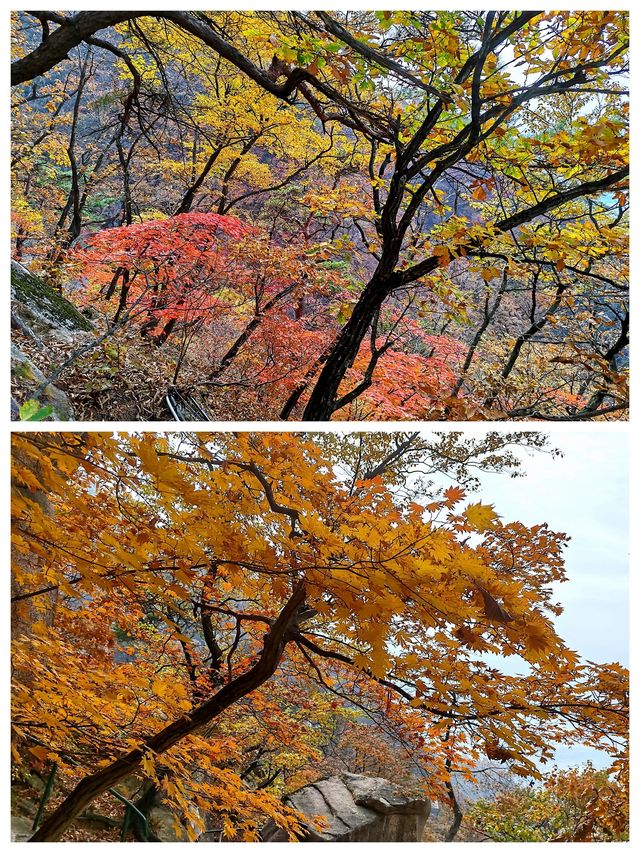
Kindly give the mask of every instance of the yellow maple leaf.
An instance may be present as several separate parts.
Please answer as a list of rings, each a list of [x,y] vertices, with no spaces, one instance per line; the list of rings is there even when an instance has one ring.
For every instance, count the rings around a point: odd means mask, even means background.
[[[481,532],[491,528],[498,517],[491,505],[477,504],[471,504],[465,509],[464,514],[469,526],[475,530]]]

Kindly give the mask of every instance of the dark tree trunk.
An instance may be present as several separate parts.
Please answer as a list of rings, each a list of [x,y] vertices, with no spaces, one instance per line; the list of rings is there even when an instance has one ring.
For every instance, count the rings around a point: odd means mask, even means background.
[[[213,150],[213,151],[199,175],[186,191],[180,203],[175,210],[173,216],[190,212],[197,193],[207,177],[223,148],[222,145]]]
[[[339,387],[348,369],[352,366],[361,344],[369,329],[372,321],[392,288],[389,280],[383,280],[374,276],[366,287],[354,308],[352,315],[339,334],[320,374],[304,411],[303,420],[316,421],[329,420],[333,413]]]
[[[160,347],[164,345],[170,336],[177,322],[175,318],[170,318],[164,326],[161,331],[157,336],[154,342],[157,347]]]
[[[461,825],[463,817],[463,813],[461,809],[451,782],[447,781],[446,786],[453,815],[453,819],[445,838],[445,842],[454,842]]]
[[[129,271],[121,267],[118,267],[115,272],[105,292],[105,300],[108,301],[111,299],[115,292],[118,283],[121,277],[122,278],[123,286],[127,285],[129,281]]]
[[[119,302],[118,306],[113,318],[113,322],[114,324],[118,322],[122,313],[126,309],[128,295],[130,287],[123,276],[123,282],[120,293]]]
[[[274,306],[288,295],[298,286],[298,282],[294,282],[267,301],[261,309],[249,322],[227,351],[216,368],[208,375],[207,379],[211,381],[217,379],[226,369],[237,355],[240,350],[253,334],[263,321],[265,316]]]

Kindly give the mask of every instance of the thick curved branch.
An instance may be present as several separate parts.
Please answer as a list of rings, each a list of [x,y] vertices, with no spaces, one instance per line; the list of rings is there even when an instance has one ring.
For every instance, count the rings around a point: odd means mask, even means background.
[[[68,59],[68,55],[71,50],[92,37],[96,32],[127,20],[137,17],[142,13],[113,11],[103,12],[86,11],[77,13],[66,19],[46,11],[30,13],[40,21],[54,21],[59,24],[57,29],[45,37],[39,46],[29,54],[11,63],[11,85],[14,86],[28,81],[47,72],[63,60]]]
[[[291,638],[291,630],[297,623],[297,615],[305,600],[306,592],[304,581],[298,581],[289,599],[265,637],[262,652],[253,667],[220,689],[213,697],[173,722],[151,737],[98,772],[81,780],[72,792],[53,812],[29,840],[33,842],[57,841],[76,818],[94,799],[127,777],[139,767],[145,755],[161,755],[188,735],[196,732],[240,699],[257,689],[273,675],[279,664],[286,645]]]

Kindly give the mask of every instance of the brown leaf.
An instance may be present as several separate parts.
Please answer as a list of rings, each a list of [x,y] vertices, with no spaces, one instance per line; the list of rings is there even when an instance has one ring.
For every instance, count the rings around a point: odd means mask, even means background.
[[[489,620],[505,623],[513,622],[513,617],[508,614],[488,591],[480,584],[476,581],[476,585],[482,597],[484,606],[484,614]]]
[[[512,751],[504,747],[502,747],[496,742],[488,742],[485,747],[485,752],[488,758],[492,760],[501,762],[503,763],[516,757]]]

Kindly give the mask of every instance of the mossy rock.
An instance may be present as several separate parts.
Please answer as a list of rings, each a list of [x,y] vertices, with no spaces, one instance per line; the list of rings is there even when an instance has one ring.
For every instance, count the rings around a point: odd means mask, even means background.
[[[12,310],[17,313],[27,325],[42,333],[61,328],[71,331],[92,331],[94,328],[91,322],[70,302],[17,262],[11,260],[11,271]]]

